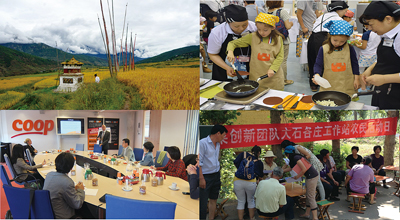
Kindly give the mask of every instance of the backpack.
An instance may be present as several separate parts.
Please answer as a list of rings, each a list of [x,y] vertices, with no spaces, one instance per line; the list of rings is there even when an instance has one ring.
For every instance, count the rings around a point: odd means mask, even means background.
[[[255,164],[251,156],[248,156],[246,159],[246,152],[244,152],[243,158],[241,162],[240,161],[240,165],[235,174],[236,177],[245,180],[250,180],[255,178],[254,166]]]
[[[280,14],[280,13],[282,9],[278,9],[276,14],[279,18],[279,23],[278,21],[275,25],[276,29],[277,30],[282,34],[283,34],[284,37],[287,38],[289,34],[287,29],[284,24],[284,21],[281,19]],[[272,12],[268,12],[268,14],[272,14]]]

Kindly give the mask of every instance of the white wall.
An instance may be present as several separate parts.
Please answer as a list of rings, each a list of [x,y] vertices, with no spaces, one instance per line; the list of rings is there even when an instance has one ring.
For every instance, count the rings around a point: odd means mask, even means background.
[[[17,111],[1,111],[1,120],[0,127],[1,125],[0,136],[2,142],[23,143],[26,138],[31,138],[33,143],[32,145],[39,151],[54,149],[64,149],[75,148],[76,143],[80,143],[85,144],[85,149],[87,149],[88,142],[87,135],[87,117],[112,118],[120,118],[119,137],[119,142],[122,143],[122,139],[126,138],[130,139],[132,143],[135,141],[134,131],[135,117],[136,111],[104,111],[97,114],[98,111],[88,111],[84,110],[78,111],[74,110],[70,111],[65,110],[61,111],[52,110],[42,111],[29,110],[23,111],[19,110]],[[21,119],[23,121],[29,119],[33,121],[39,120],[54,120],[58,117],[70,117],[85,118],[85,135],[79,135],[70,136],[62,135],[56,135],[56,123],[54,126],[53,130],[46,135],[31,134],[29,135],[22,135],[17,137],[11,138],[11,136],[21,133],[13,130],[12,127],[12,122],[17,119]],[[108,153],[112,155],[112,152]]]
[[[184,145],[184,141],[186,128],[187,116],[187,110],[163,110],[162,113],[161,129],[160,136],[160,151],[166,146],[177,146],[180,150],[182,155]]]
[[[135,121],[133,129],[134,129],[134,142],[132,142],[131,146],[134,147],[139,148],[143,148],[143,144],[144,122],[144,111],[137,111],[136,114]],[[140,129],[139,126],[139,122],[140,124]]]

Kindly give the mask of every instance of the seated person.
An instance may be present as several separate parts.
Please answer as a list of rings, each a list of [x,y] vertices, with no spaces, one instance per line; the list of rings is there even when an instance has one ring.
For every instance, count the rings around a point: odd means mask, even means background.
[[[375,203],[374,198],[375,188],[374,177],[374,173],[370,166],[369,166],[372,161],[371,157],[367,156],[363,158],[362,164],[354,165],[346,177],[346,180],[345,184],[347,191],[348,195],[352,192],[363,194],[367,194],[370,193],[370,204],[374,204]],[[349,201],[349,197],[348,196],[347,201]]]
[[[290,197],[286,195],[286,190],[285,186],[281,185],[279,181],[283,176],[283,170],[279,167],[275,167],[273,170],[271,179],[260,181],[258,185],[255,193],[256,203],[256,208],[259,215],[269,217],[274,217],[284,213],[286,219],[294,219],[293,207],[294,209],[294,200]]]
[[[381,146],[378,145],[373,148],[375,154],[371,154],[372,162],[372,167],[375,175],[386,176],[386,174],[384,170],[382,169],[384,165],[384,157],[380,155],[381,149],[382,151]],[[389,188],[386,184],[386,180],[383,180],[383,187],[387,189]]]
[[[140,161],[140,165],[147,166],[153,166],[154,164],[153,153],[152,153],[154,146],[151,142],[145,142],[143,145],[144,156],[143,160]]]
[[[338,197],[339,188],[339,184],[334,178],[332,174],[333,169],[330,169],[327,165],[323,160],[324,157],[320,153],[319,158],[324,166],[324,167],[320,172],[320,178],[322,182],[325,192],[325,198],[321,198],[321,200],[327,199],[330,201],[337,201],[341,200]]]
[[[276,157],[273,153],[272,151],[267,151],[265,156],[263,156],[264,160],[263,162],[264,178],[271,177],[272,173],[272,170],[276,167],[277,167],[276,163],[273,161]],[[265,171],[271,171],[271,173],[265,173]]]
[[[17,175],[22,174],[16,178],[16,181],[21,182],[25,182],[33,180],[36,178],[40,185],[40,188],[43,187],[44,180],[42,176],[39,173],[35,172],[31,172],[29,171],[34,171],[38,168],[40,168],[47,163],[44,161],[40,164],[33,166],[28,165],[24,159],[24,147],[20,144],[18,144],[13,147],[12,152],[11,163],[13,166],[15,170]],[[31,174],[32,175],[27,175],[27,174]]]
[[[346,174],[344,170],[339,170],[337,169],[335,161],[333,157],[331,156],[332,152],[331,152],[329,156],[329,161],[331,165],[332,170],[333,168],[333,174],[335,178],[334,172],[335,174],[336,172],[340,173],[341,177],[340,181],[338,182],[343,183],[345,180]]]
[[[122,147],[124,148],[120,155],[117,156],[118,158],[125,159],[125,160],[135,162],[135,158],[134,153],[132,149],[129,145],[130,141],[130,140],[126,138],[122,140]]]
[[[80,209],[84,203],[85,197],[84,187],[82,182],[80,182],[74,186],[74,181],[67,175],[73,167],[75,160],[73,155],[69,153],[63,152],[57,156],[55,160],[56,172],[49,172],[46,176],[46,180],[43,190],[50,190],[50,196],[55,218],[60,219],[67,219],[75,217],[75,209]]]
[[[188,181],[187,175],[184,162],[181,158],[181,154],[179,148],[175,146],[172,146],[167,149],[167,156],[169,159],[168,163],[163,167],[156,167],[152,166],[149,168],[153,169],[166,171],[165,174],[168,175],[172,176],[179,177],[187,181]]]
[[[349,171],[350,171],[353,166],[357,164],[361,164],[362,160],[362,158],[361,156],[357,154],[359,150],[359,147],[355,146],[354,146],[351,148],[352,154],[347,156],[346,161],[346,166],[347,170],[346,171],[346,176]]]
[[[32,140],[29,138],[28,138],[23,142],[27,144],[24,146],[24,150],[27,149],[29,149],[30,152],[32,157],[36,157],[34,156],[36,155],[38,151],[32,146]]]
[[[196,165],[189,164],[186,170],[187,170],[188,175],[188,179],[190,187],[190,198],[194,199],[198,199],[199,197],[199,156],[198,155],[196,161],[197,161]]]
[[[329,150],[325,149],[320,150],[321,162],[322,164],[326,164],[327,168],[332,171],[331,173],[335,181],[337,181],[339,184],[339,186],[342,182],[343,178],[341,173],[339,172],[334,171],[334,168],[333,170],[332,165],[330,159],[331,156],[330,155]]]

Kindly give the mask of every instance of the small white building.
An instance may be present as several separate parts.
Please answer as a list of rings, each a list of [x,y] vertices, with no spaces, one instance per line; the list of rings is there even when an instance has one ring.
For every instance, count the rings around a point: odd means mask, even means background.
[[[60,83],[56,91],[61,92],[73,92],[77,90],[78,88],[83,82],[84,75],[81,72],[81,67],[84,63],[77,61],[74,57],[70,60],[65,62],[60,63],[63,65],[64,72],[60,77]]]

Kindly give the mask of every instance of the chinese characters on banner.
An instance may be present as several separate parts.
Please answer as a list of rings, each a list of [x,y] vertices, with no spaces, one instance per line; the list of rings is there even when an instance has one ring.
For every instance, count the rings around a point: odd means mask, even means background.
[[[355,138],[375,136],[394,135],[396,134],[397,122],[397,118],[391,118],[363,120],[332,122],[306,123],[271,124],[236,125],[226,125],[228,132],[221,144],[221,149],[229,148],[246,147],[257,145],[267,145],[280,144],[283,140],[287,139],[295,143],[327,140]]]

